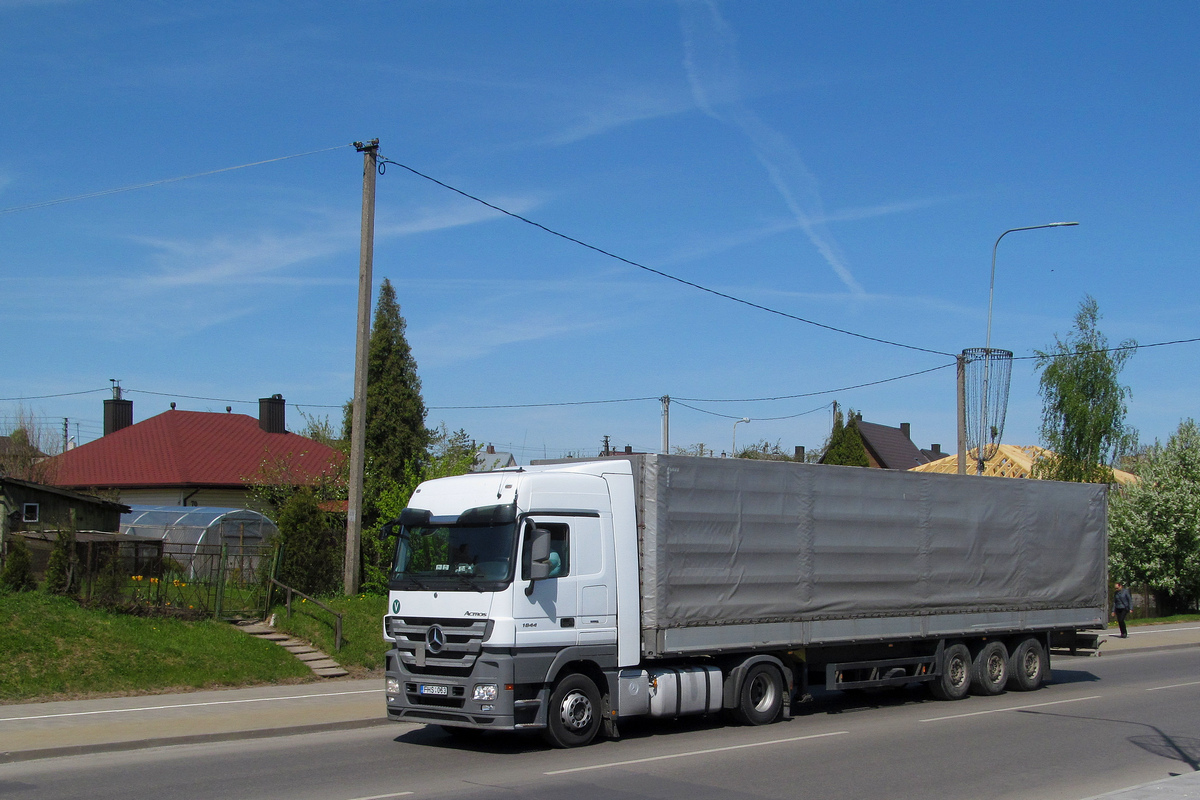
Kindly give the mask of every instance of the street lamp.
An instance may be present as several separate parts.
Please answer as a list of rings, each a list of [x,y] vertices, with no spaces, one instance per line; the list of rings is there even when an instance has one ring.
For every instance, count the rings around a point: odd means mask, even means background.
[[[1007,230],[998,237],[993,248],[989,289],[989,302],[987,332],[985,347],[990,348],[990,337],[991,333],[996,255],[997,249],[1001,239],[1006,235],[1013,232],[1056,227],[1079,226],[1079,222],[1057,222],[1031,226],[1020,227]]]
[[[1057,222],[1009,229],[1000,234],[993,246],[989,286],[989,301],[987,327],[984,352],[984,373],[981,396],[981,406],[979,440],[977,450],[977,474],[982,474],[984,469],[984,442],[989,438],[987,429],[988,421],[987,409],[991,364],[991,353],[990,342],[993,313],[994,287],[996,256],[1000,241],[1008,234],[1014,232],[1058,227],[1077,226],[1079,222]]]
[[[743,417],[733,423],[733,436],[731,453],[731,457],[736,457],[736,425],[742,423],[749,423],[751,419]]]

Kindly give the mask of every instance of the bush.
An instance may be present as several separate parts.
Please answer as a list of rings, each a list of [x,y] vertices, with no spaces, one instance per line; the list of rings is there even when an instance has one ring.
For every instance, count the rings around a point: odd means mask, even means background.
[[[341,581],[342,543],[327,514],[320,509],[317,498],[312,490],[305,488],[295,493],[281,509],[277,523],[282,550],[279,571],[279,580],[286,585],[312,596],[332,594],[337,591]]]
[[[32,572],[32,562],[30,552],[24,538],[19,535],[8,535],[7,540],[7,556],[5,560],[3,569],[0,573],[0,591],[17,592],[34,590],[36,586]]]

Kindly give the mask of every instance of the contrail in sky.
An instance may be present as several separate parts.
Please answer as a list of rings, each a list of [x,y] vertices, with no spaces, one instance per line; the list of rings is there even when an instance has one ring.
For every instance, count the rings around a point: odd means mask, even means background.
[[[738,128],[749,140],[755,154],[798,224],[851,293],[861,295],[866,293],[849,269],[839,246],[823,221],[826,216],[817,181],[789,140],[779,131],[770,126],[743,104],[739,89],[736,38],[712,0],[680,0],[685,53],[684,66],[696,104],[707,115]]]

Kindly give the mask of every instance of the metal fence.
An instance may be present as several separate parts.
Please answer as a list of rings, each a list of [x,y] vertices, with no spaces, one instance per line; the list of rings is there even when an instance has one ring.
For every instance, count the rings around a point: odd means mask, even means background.
[[[80,559],[79,595],[86,602],[130,610],[198,616],[227,617],[250,613],[261,615],[266,611],[270,581],[277,562],[277,551],[272,545],[198,545],[163,542],[161,549],[130,548],[110,549]]]

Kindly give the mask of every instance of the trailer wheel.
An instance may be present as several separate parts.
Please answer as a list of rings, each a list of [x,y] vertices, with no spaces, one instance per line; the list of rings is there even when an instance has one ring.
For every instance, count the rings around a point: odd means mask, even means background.
[[[941,675],[930,683],[931,692],[938,700],[958,700],[967,696],[971,682],[971,657],[968,648],[961,643],[947,646],[943,651]]]
[[[1003,642],[993,640],[984,644],[976,654],[972,663],[971,688],[976,694],[987,696],[997,695],[1003,692],[1008,679],[1009,654]]]
[[[574,673],[566,676],[558,683],[551,694],[547,717],[547,727],[544,732],[546,740],[554,747],[568,748],[586,745],[594,739],[601,725],[601,707],[600,694],[593,681],[585,675]]]
[[[753,665],[746,673],[739,692],[739,701],[735,711],[735,718],[743,724],[756,726],[770,723],[776,720],[780,714],[785,694],[782,676],[773,666],[765,663]]]
[[[1013,651],[1009,659],[1009,671],[1008,688],[1020,691],[1032,691],[1042,687],[1048,673],[1048,661],[1046,653],[1040,641],[1033,636],[1021,641]]]

